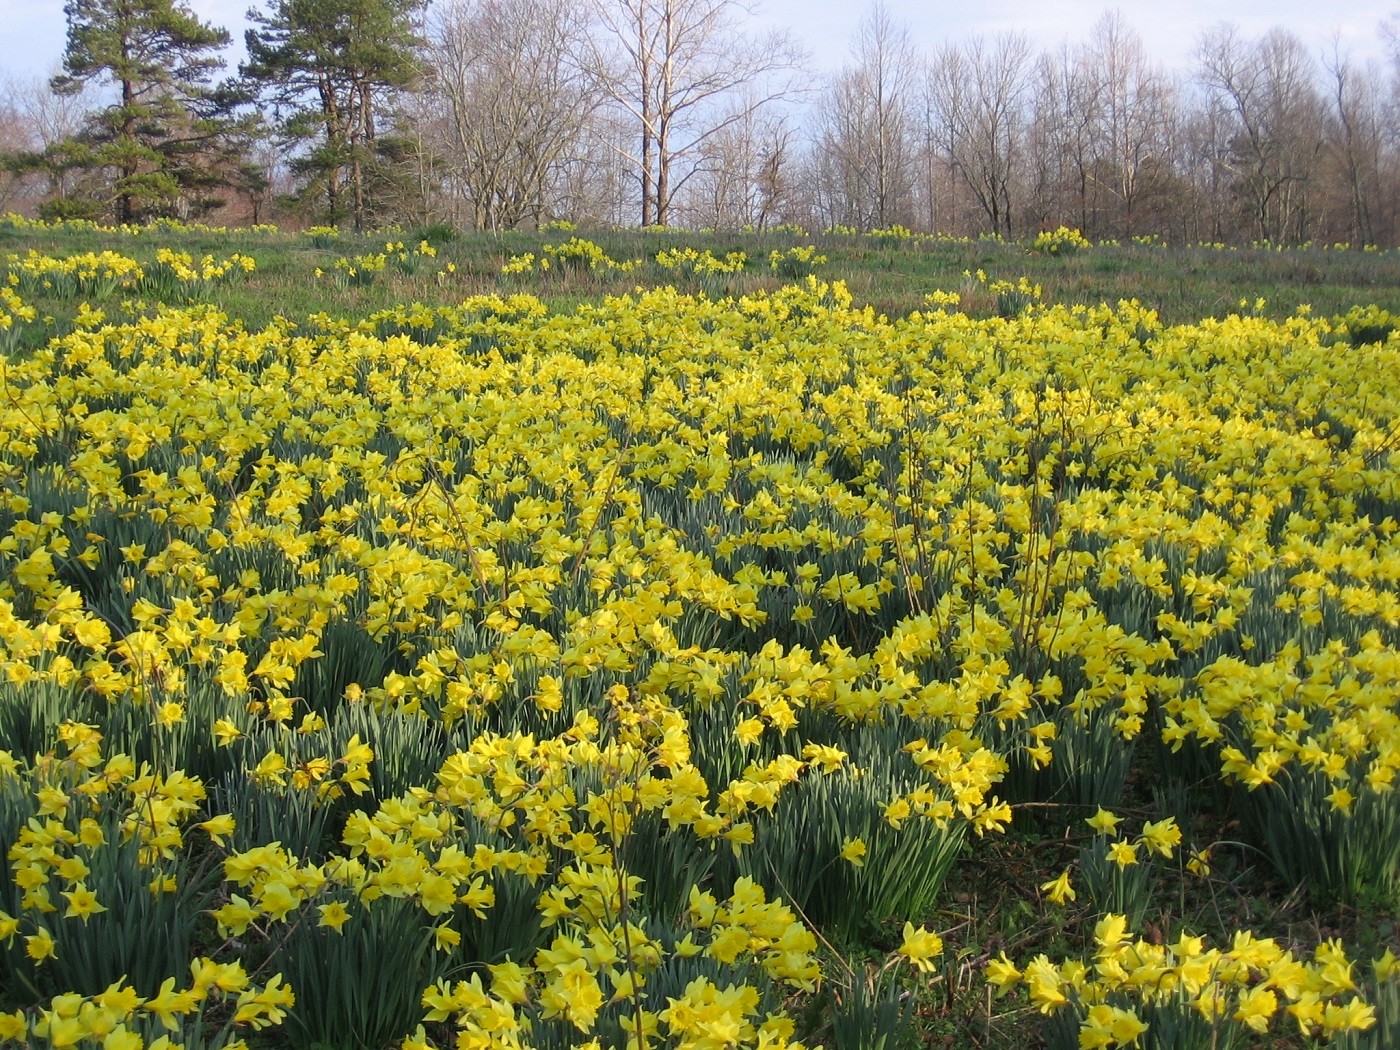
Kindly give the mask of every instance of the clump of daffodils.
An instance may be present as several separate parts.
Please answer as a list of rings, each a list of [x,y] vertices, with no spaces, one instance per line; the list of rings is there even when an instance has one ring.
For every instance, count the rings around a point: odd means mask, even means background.
[[[819,253],[814,245],[795,246],[784,251],[772,250],[769,255],[769,268],[780,277],[790,280],[802,280],[815,272],[817,267],[827,262],[827,257]]]
[[[664,250],[656,254],[655,261],[662,269],[683,277],[707,277],[736,274],[744,270],[749,259],[745,252],[730,252],[719,258],[707,249],[699,250],[688,247]]]
[[[1353,964],[1337,941],[1324,942],[1308,956],[1295,954],[1269,938],[1258,938],[1246,931],[1236,933],[1228,949],[1211,948],[1203,938],[1182,933],[1174,943],[1162,945],[1132,938],[1124,915],[1106,914],[1093,931],[1097,950],[1091,960],[1069,959],[1058,964],[1041,954],[1020,969],[1003,955],[988,965],[988,980],[1003,991],[1023,987],[1035,1007],[1044,1015],[1068,1012],[1078,1019],[1078,1046],[1087,1048],[1133,1045],[1153,1024],[1174,1029],[1200,1024],[1208,1031],[1236,1026],[1257,1036],[1286,1025],[1307,1036],[1364,1031],[1376,1024],[1375,1010],[1358,996]],[[1377,965],[1387,980],[1394,977],[1394,963],[1387,957]]]
[[[1031,250],[1049,255],[1068,255],[1093,246],[1079,230],[1061,226],[1053,230],[1040,231],[1029,245]]]

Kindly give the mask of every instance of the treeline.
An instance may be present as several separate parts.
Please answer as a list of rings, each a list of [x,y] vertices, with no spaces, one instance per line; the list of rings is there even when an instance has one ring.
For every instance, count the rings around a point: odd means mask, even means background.
[[[63,72],[49,82],[12,86],[0,107],[0,206],[47,216],[134,221],[160,216],[372,225],[447,223],[464,228],[501,229],[567,219],[581,224],[889,229],[1016,238],[1065,224],[1095,239],[1156,236],[1171,242],[1400,244],[1400,22],[1377,27],[1388,47],[1387,64],[1357,62],[1332,41],[1302,40],[1281,28],[1252,39],[1226,24],[1202,32],[1192,68],[1169,70],[1152,61],[1141,39],[1119,15],[1106,15],[1076,44],[1040,53],[1017,33],[950,43],[926,54],[881,6],[869,10],[839,73],[815,76],[788,33],[753,34],[739,0],[267,0],[251,12],[244,63],[224,69],[228,32],[202,22],[178,0],[69,0]]]

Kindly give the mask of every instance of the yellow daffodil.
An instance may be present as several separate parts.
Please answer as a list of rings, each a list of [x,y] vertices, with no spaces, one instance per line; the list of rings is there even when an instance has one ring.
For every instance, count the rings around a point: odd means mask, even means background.
[[[845,840],[839,854],[840,858],[858,867],[864,865],[864,858],[867,852],[867,845],[859,838],[853,838]]]
[[[1100,807],[1094,816],[1087,819],[1087,823],[1094,829],[1097,834],[1108,835],[1113,833],[1121,819],[1109,811]]]
[[[1062,905],[1069,901],[1075,900],[1077,895],[1071,884],[1068,871],[1063,871],[1058,878],[1042,884],[1040,888],[1052,902],[1058,905]]]
[[[931,971],[937,968],[933,958],[942,954],[943,947],[942,939],[935,933],[919,928],[914,927],[912,923],[906,922],[903,931],[903,941],[897,952],[922,971]]]

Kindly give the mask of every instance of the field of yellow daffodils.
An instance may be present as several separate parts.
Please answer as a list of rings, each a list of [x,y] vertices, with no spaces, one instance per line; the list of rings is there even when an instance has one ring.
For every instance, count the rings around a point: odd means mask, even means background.
[[[1057,1048],[1394,1047],[1400,1044],[1400,976],[1384,930],[1364,951],[1323,932],[1309,942],[1218,922],[1244,872],[1275,895],[1389,924],[1400,902],[1400,338],[1376,312],[1270,321],[1247,314],[1170,328],[1142,307],[1027,307],[1011,318],[969,319],[944,294],[897,322],[854,306],[843,285],[807,282],[720,302],[662,287],[554,313],[526,294],[382,311],[355,323],[316,317],[251,330],[211,306],[83,308],[39,350],[0,358],[0,1009],[0,1045],[118,1050],[816,1047],[983,1046],[990,1037]],[[1019,895],[1063,930],[1055,945],[965,944],[947,910],[949,879],[1014,839],[1045,847]],[[42,324],[25,297],[46,280],[83,297],[138,278],[116,255],[80,260],[11,257],[0,304],[0,336]],[[169,288],[255,270],[253,258],[177,258],[161,258]],[[971,989],[987,1023],[938,1035],[936,1004]]]

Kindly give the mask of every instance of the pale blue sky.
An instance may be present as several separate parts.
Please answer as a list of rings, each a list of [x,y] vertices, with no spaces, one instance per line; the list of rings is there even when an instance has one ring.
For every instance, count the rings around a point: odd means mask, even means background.
[[[1235,0],[1227,4],[1193,0],[1118,5],[1128,23],[1142,35],[1152,56],[1168,67],[1185,71],[1200,31],[1222,21],[1234,22],[1250,37],[1279,24],[1314,44],[1315,55],[1329,49],[1334,32],[1358,59],[1381,58],[1384,52],[1376,36],[1376,25],[1400,7],[1400,0],[1320,3],[1315,0]],[[1014,29],[1026,32],[1039,47],[1054,48],[1066,40],[1080,41],[1101,13],[1116,5],[1099,0],[977,0],[972,4],[913,0],[886,0],[891,15],[909,25],[916,44],[929,51],[947,40]],[[61,56],[66,32],[61,0],[0,0],[0,72],[22,77],[46,75]],[[815,69],[833,69],[842,64],[866,4],[825,0],[765,0],[758,5],[757,25],[788,27],[811,54]],[[230,30],[241,44],[244,12],[253,0],[190,0],[198,15]]]
[[[1400,0],[1320,3],[1315,0],[1235,0],[1229,3],[1189,0],[1161,2],[1115,3],[1110,0],[980,0],[956,3],[921,0],[886,0],[886,7],[894,17],[908,25],[916,45],[927,52],[948,41],[1012,30],[1025,32],[1038,48],[1048,49],[1085,39],[1091,26],[1106,10],[1121,10],[1126,22],[1141,35],[1151,56],[1166,67],[1184,70],[1191,62],[1200,32],[1225,20],[1237,24],[1247,37],[1254,37],[1279,24],[1316,45],[1317,54],[1329,49],[1333,33],[1360,58],[1381,58],[1384,53],[1376,34],[1377,25],[1400,7]],[[851,39],[867,7],[863,4],[793,0],[765,0],[759,12],[766,22],[792,27],[821,67],[835,68],[844,61]]]

